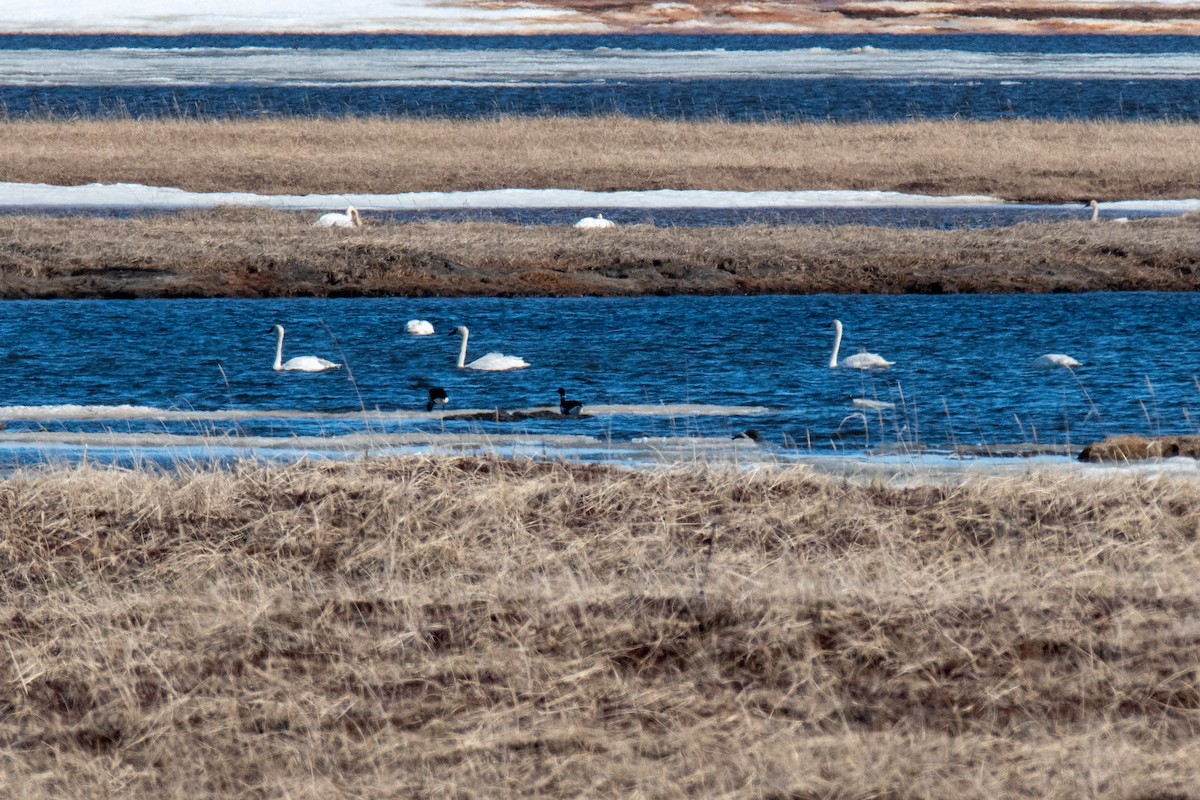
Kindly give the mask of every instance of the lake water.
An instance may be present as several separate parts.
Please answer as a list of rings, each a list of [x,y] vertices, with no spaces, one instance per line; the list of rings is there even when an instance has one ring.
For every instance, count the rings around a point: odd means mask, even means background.
[[[1,323],[6,379],[0,389],[0,464],[95,458],[117,462],[427,452],[492,452],[637,464],[713,457],[747,463],[865,453],[949,453],[962,445],[1078,445],[1112,433],[1194,432],[1200,399],[1194,345],[1200,329],[1191,294],[1092,294],[1029,296],[484,299],[406,299],[5,302]],[[1200,114],[1200,46],[1186,37],[850,36],[222,36],[0,36],[0,109],[13,116],[164,116],[593,114],[602,111],[671,118],[892,120],[916,117],[1194,119]],[[867,223],[942,227],[1008,224],[1025,219],[1086,218],[1085,208],[1061,207],[997,209],[662,209],[636,211],[652,224]],[[471,326],[473,355],[495,349],[527,358],[531,368],[499,374],[456,369],[458,340],[444,334],[458,324]],[[866,372],[828,368],[834,317],[846,323],[845,355],[864,345],[896,362],[890,370]],[[288,326],[285,356],[314,353],[346,364],[346,369],[316,375],[272,371],[274,323]],[[556,225],[577,215],[562,209],[490,209],[482,217]],[[1029,364],[1044,352],[1067,352],[1084,363],[1075,370],[1036,371]],[[423,411],[428,385],[444,385],[452,400],[445,414]],[[558,386],[586,404],[580,419],[555,415]],[[416,316],[434,321],[438,336],[407,337],[402,324]],[[760,445],[730,438],[752,427],[763,437]]]
[[[670,118],[885,120],[956,117],[969,118],[1196,119],[1200,114],[1200,44],[1195,37],[1160,36],[874,35],[550,35],[530,36],[246,35],[169,36],[91,35],[0,35],[0,108],[10,115],[120,116],[423,115],[470,117],[503,114],[624,114]]]
[[[1110,433],[1195,432],[1200,400],[1195,342],[1200,333],[1193,295],[1124,293],[1026,296],[818,296],[531,299],[356,299],[7,302],[0,330],[7,351],[0,400],[0,464],[59,457],[156,458],[260,454],[423,452],[461,449],[636,462],[666,448],[681,457],[705,447],[731,447],[731,436],[753,427],[764,443],[738,446],[741,460],[860,453],[886,447],[947,453],[957,445],[1082,444]],[[471,327],[469,360],[493,349],[526,358],[531,368],[497,374],[455,368],[460,339],[446,334],[460,323]],[[843,357],[864,346],[896,362],[890,369],[872,372],[828,368],[835,316],[845,323]],[[319,374],[273,372],[275,322],[287,326],[284,357],[314,353],[349,367]],[[1073,370],[1036,371],[1029,362],[1045,352],[1067,352],[1084,364]],[[537,416],[556,409],[558,386],[585,403],[585,417]],[[443,385],[452,399],[445,414],[424,412],[428,385]],[[402,333],[408,318],[430,319],[439,333],[423,338]],[[470,413],[521,410],[514,421],[488,421]],[[862,408],[855,398],[894,404],[892,408]]]

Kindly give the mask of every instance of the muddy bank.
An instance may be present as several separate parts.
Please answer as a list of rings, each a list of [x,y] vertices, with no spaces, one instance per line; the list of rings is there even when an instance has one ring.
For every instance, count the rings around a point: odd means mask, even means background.
[[[351,230],[313,228],[309,215],[261,210],[227,209],[129,220],[82,217],[0,217],[0,296],[7,298],[272,297],[305,296],[627,296],[667,294],[870,293],[982,293],[1156,290],[1191,291],[1200,288],[1200,218],[1154,219],[1123,225],[1086,223],[1026,224],[1007,228],[945,231],[841,226],[765,226],[706,228],[656,228],[643,225],[589,232],[562,227],[474,223],[374,224]]]
[[[1139,435],[1114,435],[1083,448],[1079,455],[1079,460],[1087,462],[1123,462],[1162,458],[1181,457],[1200,458],[1200,435],[1170,435],[1155,437],[1147,437]]]

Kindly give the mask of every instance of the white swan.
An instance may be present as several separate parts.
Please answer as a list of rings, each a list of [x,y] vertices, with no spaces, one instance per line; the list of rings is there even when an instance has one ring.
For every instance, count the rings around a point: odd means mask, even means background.
[[[462,338],[461,348],[457,363],[459,368],[489,371],[500,371],[524,368],[530,366],[523,358],[495,353],[489,353],[469,363],[465,363],[469,333],[469,329],[464,326],[458,326],[450,335],[460,334]]]
[[[314,225],[321,227],[358,227],[362,225],[361,218],[357,209],[353,206],[349,206],[345,213],[327,213],[318,218]]]
[[[856,408],[870,410],[883,410],[896,408],[894,402],[882,401],[866,398],[852,398],[852,406]]]
[[[290,371],[319,372],[327,370],[340,368],[341,365],[315,356],[306,356],[294,357],[286,362],[282,362],[282,351],[284,336],[284,328],[277,324],[272,328],[277,334],[277,343],[276,354],[273,369],[277,371]]]
[[[434,334],[434,327],[429,321],[415,319],[407,322],[405,330],[408,334],[420,336],[430,335]]]
[[[1040,356],[1033,361],[1033,366],[1040,368],[1051,368],[1060,367],[1070,369],[1076,367],[1081,366],[1081,362],[1068,355],[1059,353],[1051,353]]]
[[[838,320],[834,320],[832,324],[836,334],[833,349],[828,366],[832,368],[873,369],[891,367],[895,362],[888,361],[880,355],[863,351],[847,357],[839,362],[838,357],[843,331],[842,323]]]
[[[579,229],[593,229],[616,228],[616,222],[604,218],[602,214],[598,213],[595,217],[586,217],[579,220],[573,226]]]

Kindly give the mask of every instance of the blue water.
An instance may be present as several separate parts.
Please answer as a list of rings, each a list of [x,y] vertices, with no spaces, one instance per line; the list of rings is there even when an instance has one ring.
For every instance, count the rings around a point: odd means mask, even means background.
[[[718,118],[740,120],[891,120],[917,118],[1035,118],[1194,119],[1200,116],[1200,43],[1193,37],[1163,36],[865,35],[691,36],[646,34],[637,36],[410,36],[384,35],[0,36],[0,110],[9,115],[105,117],[327,115],[401,115],[471,117],[504,114],[622,114],[668,118]]]
[[[587,214],[598,213],[623,225],[644,224],[660,227],[767,225],[863,225],[906,228],[955,229],[1001,227],[1033,222],[1057,222],[1090,220],[1092,212],[1088,205],[1080,203],[1061,205],[1026,204],[978,206],[914,207],[895,206],[768,208],[628,208],[588,206]],[[369,212],[362,216],[388,222],[445,221],[489,221],[528,225],[571,225],[581,216],[579,208],[498,208],[494,209],[433,209],[417,211]],[[1147,211],[1118,212],[1129,219],[1162,216],[1167,212]],[[1116,215],[1105,211],[1101,219]]]
[[[913,207],[896,206],[765,208],[641,208],[588,206],[585,210],[575,207],[471,208],[389,211],[362,211],[362,218],[384,223],[428,222],[495,222],[525,225],[571,225],[583,215],[598,213],[623,225],[643,224],[658,227],[734,226],[747,225],[862,225],[905,228],[952,229],[1001,227],[1030,222],[1090,221],[1092,210],[1084,203],[1059,205],[1023,204],[981,206]],[[56,206],[29,207],[0,205],[0,214],[33,214],[58,216],[81,215],[127,218],[172,213],[156,209]],[[1170,215],[1178,212],[1122,210],[1118,212],[1103,211],[1101,220],[1120,215],[1129,219]]]
[[[112,432],[151,444],[152,435],[270,437],[283,444],[294,437],[317,436],[332,441],[347,434],[590,436],[566,448],[676,436],[721,439],[753,427],[765,438],[763,448],[855,453],[889,444],[943,450],[959,445],[1023,442],[1082,444],[1112,433],[1195,432],[1200,406],[1196,350],[1200,321],[1189,294],[1128,293],[1019,296],[810,296],[601,299],[370,299],[107,301],[8,301],[0,322],[0,336],[8,347],[0,396],[0,452],[16,447],[50,448],[73,432]],[[561,385],[591,416],[495,422],[454,418],[462,409],[554,409]],[[493,349],[526,358],[531,368],[493,374],[454,368],[460,339],[446,334],[458,323],[471,326],[469,360]],[[846,325],[842,356],[865,346],[896,362],[889,370],[865,373],[826,367],[833,341],[830,321],[837,316]],[[349,367],[320,374],[274,373],[274,322],[287,326],[284,357],[314,353]],[[1029,362],[1044,352],[1066,352],[1084,363],[1074,371],[1034,371]],[[452,399],[446,417],[423,411],[427,385],[443,385]],[[432,320],[439,334],[415,338],[402,333],[407,318]],[[861,411],[851,401],[862,397],[896,403],[895,409]],[[196,412],[174,417],[145,409]]]
[[[958,445],[1083,444],[1111,433],[1195,433],[1200,400],[1194,344],[1200,331],[1193,295],[1139,293],[1023,296],[838,296],[594,299],[363,299],[140,301],[7,301],[0,322],[5,380],[0,385],[0,465],[107,452],[214,457],[262,449],[303,453],[471,440],[544,456],[581,457],[599,450],[672,440],[724,442],[750,427],[762,434],[761,452],[863,453],[889,446],[947,452]],[[1200,118],[1200,41],[1184,37],[946,35],[940,36],[474,36],[185,36],[0,36],[0,112],[15,116],[226,116],[586,114],[609,112],[666,118],[894,120],[920,117],[1186,119]],[[1007,224],[1025,219],[1086,218],[1085,208],[1043,207],[973,215],[969,209],[652,210],[623,221],[662,224],[869,223],[939,227]],[[455,369],[459,340],[445,334],[460,323],[471,327],[471,358],[494,349],[527,358],[530,369],[492,374]],[[897,362],[890,370],[866,373],[827,368],[835,316],[846,324],[843,356],[865,346]],[[273,372],[273,323],[288,327],[285,356],[314,353],[347,365],[340,371],[312,375]],[[523,416],[506,423],[456,416],[468,409],[554,409],[559,385],[586,405],[584,418]],[[567,223],[576,211],[508,209],[477,216],[531,224]],[[1034,371],[1029,362],[1044,352],[1067,352],[1084,363],[1074,371]],[[423,411],[428,385],[444,385],[452,400],[446,415]],[[438,336],[406,337],[402,324],[414,316],[434,321]],[[854,398],[891,403],[891,408],[863,409]]]

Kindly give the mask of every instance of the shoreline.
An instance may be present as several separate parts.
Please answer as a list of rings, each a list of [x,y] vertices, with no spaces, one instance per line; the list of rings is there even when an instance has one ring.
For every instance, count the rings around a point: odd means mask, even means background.
[[[352,117],[261,120],[128,120],[0,121],[0,177],[4,182],[74,186],[96,183],[172,187],[191,192],[241,192],[270,195],[381,194],[484,191],[502,189],[567,189],[597,192],[672,190],[776,191],[815,190],[892,192],[942,196],[982,195],[1013,202],[1046,204],[1193,198],[1200,183],[1200,124],[1175,122],[929,121],[882,123],[763,123],[652,120],[618,116],[590,117],[503,117],[472,120]]]
[[[1200,225],[1193,216],[1110,222],[1026,223],[1002,228],[941,230],[843,225],[804,225],[662,228],[636,224],[596,233],[555,226],[470,222],[379,223],[350,230],[313,228],[316,214],[230,207],[124,219],[0,215],[0,298],[460,296],[634,296],[670,294],[961,293],[1125,291],[1194,291],[1200,288]],[[504,118],[468,121],[365,118],[237,121],[137,120],[0,122],[0,178],[10,185],[172,187],[189,192],[250,193],[254,198],[506,191],[512,187],[609,193],[663,190],[892,192],[936,198],[983,196],[1016,202],[1075,203],[1195,198],[1200,181],[1200,124],[1040,121],[769,124],[598,118]]]
[[[371,224],[355,229],[314,228],[313,214],[228,208],[128,219],[85,217],[0,216],[0,297],[7,299],[339,297],[405,296],[412,297],[623,297],[656,295],[911,294],[1124,291],[1195,291],[1200,288],[1200,221],[1190,216],[1139,220],[1129,224],[1027,223],[1005,228],[941,230],[809,225],[669,228],[634,225],[598,232],[559,226],[527,226],[474,222]]]
[[[192,5],[173,0],[154,4],[155,12],[122,6],[120,13],[39,5],[12,12],[4,22],[4,33],[37,35],[104,34],[338,33],[451,35],[622,34],[658,33],[675,34],[916,34],[997,33],[1022,35],[1077,34],[1193,35],[1200,31],[1200,12],[1193,3],[1165,3],[1158,1],[1068,3],[1061,0],[1019,0],[1001,5],[957,0],[935,4],[883,4],[869,0],[802,0],[748,4],[730,0],[644,4],[626,0],[504,0],[492,3],[466,0],[441,5],[413,0],[394,10],[349,0],[339,4],[301,5],[286,16],[275,8],[257,9],[229,1],[209,4],[201,15]]]

